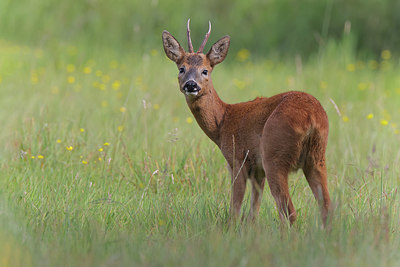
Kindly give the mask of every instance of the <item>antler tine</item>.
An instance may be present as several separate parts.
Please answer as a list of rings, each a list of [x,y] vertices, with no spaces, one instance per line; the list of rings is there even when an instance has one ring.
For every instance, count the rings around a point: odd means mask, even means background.
[[[193,53],[194,51],[190,35],[190,17],[187,22],[187,31],[188,47],[188,51],[189,53]]]
[[[211,23],[209,20],[209,29],[205,36],[205,37],[197,53],[202,53],[205,45],[207,42],[209,38],[211,30]]]

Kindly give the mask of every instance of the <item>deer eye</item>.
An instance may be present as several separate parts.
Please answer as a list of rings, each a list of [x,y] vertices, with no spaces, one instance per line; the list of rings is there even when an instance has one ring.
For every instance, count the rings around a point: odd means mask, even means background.
[[[207,71],[206,69],[202,71],[202,74],[206,76],[208,75],[208,69]]]
[[[185,73],[185,68],[181,67],[180,69],[179,67],[179,74],[181,74]]]

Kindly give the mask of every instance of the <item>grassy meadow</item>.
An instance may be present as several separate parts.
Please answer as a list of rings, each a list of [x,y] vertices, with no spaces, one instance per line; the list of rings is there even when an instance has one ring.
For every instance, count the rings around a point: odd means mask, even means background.
[[[253,224],[246,221],[249,210],[250,194],[246,194],[243,207],[244,221],[234,225],[228,222],[230,179],[221,153],[196,124],[178,88],[176,66],[164,56],[161,40],[141,54],[134,51],[91,46],[84,42],[49,42],[43,45],[32,44],[4,39],[0,40],[0,119],[2,123],[0,157],[0,266],[264,266],[397,266],[400,262],[400,206],[398,189],[400,184],[400,61],[390,50],[382,50],[378,58],[357,57],[350,35],[337,42],[330,42],[310,59],[269,57],[257,59],[250,50],[242,49],[228,55],[227,61],[216,67],[213,73],[214,86],[222,99],[229,103],[251,100],[258,96],[269,96],[289,90],[301,90],[313,94],[326,109],[331,124],[327,155],[329,188],[334,207],[329,230],[323,229],[316,203],[302,173],[293,173],[290,177],[290,191],[299,217],[292,228],[281,229],[275,205],[267,187],[263,198],[259,220]]]

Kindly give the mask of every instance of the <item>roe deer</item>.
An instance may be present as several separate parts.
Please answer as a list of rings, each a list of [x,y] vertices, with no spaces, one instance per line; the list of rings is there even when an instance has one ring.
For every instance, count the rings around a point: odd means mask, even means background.
[[[178,79],[181,92],[185,95],[186,101],[198,124],[205,133],[220,149],[228,164],[232,179],[232,189],[230,211],[232,216],[238,218],[244,196],[247,178],[251,181],[252,188],[250,217],[254,219],[259,213],[260,204],[266,178],[276,203],[282,223],[289,219],[291,225],[296,220],[296,212],[291,200],[288,187],[288,173],[302,168],[310,187],[321,208],[322,220],[325,225],[330,207],[330,200],[327,184],[327,172],[325,162],[325,152],[327,144],[329,127],[326,113],[317,99],[307,93],[293,91],[279,94],[268,98],[262,97],[246,102],[234,104],[227,104],[220,99],[213,86],[211,76],[214,67],[225,59],[230,43],[230,36],[224,36],[212,46],[207,55],[202,52],[211,32],[211,23],[209,23],[209,29],[198,51],[194,52],[190,36],[189,19],[187,23],[188,53],[184,50],[176,39],[167,30],[162,33],[163,46],[167,57],[176,63],[179,71]]]

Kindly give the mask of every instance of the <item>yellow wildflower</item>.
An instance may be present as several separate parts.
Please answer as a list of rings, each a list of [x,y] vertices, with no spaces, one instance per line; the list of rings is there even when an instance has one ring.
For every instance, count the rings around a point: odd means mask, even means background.
[[[391,52],[388,50],[383,50],[381,54],[382,59],[387,60],[389,60],[391,57]]]
[[[99,148],[98,150],[99,152],[103,152],[105,150],[103,148]]]
[[[83,132],[81,133],[85,132],[85,129],[84,128],[80,128],[80,132]]]
[[[158,50],[154,49],[153,48],[150,52],[151,56],[157,56],[158,54]]]
[[[67,78],[67,82],[71,84],[73,84],[75,81],[75,77],[73,76],[68,76]]]
[[[383,119],[380,121],[381,125],[385,125],[383,126],[388,125],[389,122],[387,120]]]
[[[89,74],[93,71],[92,70],[91,68],[87,66],[87,67],[84,68],[83,71],[85,74]]]
[[[67,72],[71,73],[75,71],[75,66],[72,64],[68,64],[66,68],[67,70]]]
[[[355,70],[355,65],[353,64],[348,64],[346,67],[347,71],[352,72],[356,71]]]
[[[111,145],[109,144],[111,143],[106,142],[102,145],[107,146]]]
[[[249,50],[247,49],[241,49],[237,54],[236,58],[237,58],[238,61],[243,62],[247,60],[249,58],[250,54]]]
[[[120,81],[116,80],[115,80],[112,85],[113,90],[118,90],[119,89],[121,85]]]
[[[96,63],[94,59],[89,59],[86,64],[87,65],[93,67],[97,64]]]
[[[122,132],[124,130],[124,126],[123,125],[119,125],[121,126],[117,126],[119,127],[117,128],[119,132]]]
[[[89,163],[85,160],[82,160],[82,164],[87,165]]]
[[[362,61],[357,61],[356,64],[356,69],[361,70],[363,70],[365,67],[365,63]]]
[[[125,111],[127,110],[126,107],[122,107],[119,109],[121,113],[127,112]]]
[[[349,120],[349,119],[345,114],[342,118],[343,122],[348,122]]]
[[[103,75],[101,78],[102,82],[104,83],[108,83],[110,80],[110,76],[108,75]]]
[[[189,125],[190,124],[193,122],[193,119],[190,117],[187,117],[186,121]]]
[[[57,138],[56,143],[61,143],[63,141],[59,139],[58,140]]]
[[[135,79],[135,83],[137,86],[141,86],[143,82],[143,80],[142,76],[137,76]]]
[[[104,100],[101,102],[101,106],[104,108],[108,106],[108,102]]]
[[[76,92],[80,92],[82,88],[82,85],[81,84],[77,84],[74,88],[75,93]]]
[[[240,89],[241,89],[245,88],[246,84],[246,82],[241,80],[235,79],[233,81],[236,87]]]
[[[43,159],[45,157],[42,155],[38,155],[37,158],[39,159]]]
[[[118,67],[118,62],[115,60],[114,60],[109,63],[109,67],[113,69],[117,69]]]
[[[367,116],[367,119],[373,119],[374,115],[371,113],[370,112]]]
[[[53,88],[52,86],[51,93],[54,94],[58,94],[59,92],[59,88],[55,86]]]
[[[366,89],[367,89],[368,85],[368,84],[364,82],[360,82],[358,85],[358,89],[362,91]]]
[[[369,68],[373,70],[377,69],[378,67],[378,62],[374,60],[370,60],[368,63]]]
[[[34,71],[31,75],[31,83],[33,84],[37,84],[39,80],[38,78],[38,74],[35,72]]]
[[[67,146],[66,148],[68,151],[72,151],[73,150],[73,146]]]
[[[383,119],[388,120],[386,121],[390,121],[391,120],[391,116],[388,110],[386,109],[384,109],[383,112]]]

